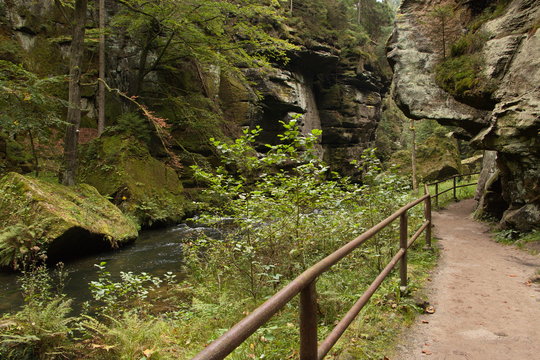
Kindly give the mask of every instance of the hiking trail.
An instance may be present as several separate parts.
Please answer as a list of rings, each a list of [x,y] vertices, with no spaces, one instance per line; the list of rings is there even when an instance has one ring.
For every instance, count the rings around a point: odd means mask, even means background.
[[[492,240],[488,225],[472,220],[471,215],[475,204],[475,200],[466,200],[451,205],[446,209],[433,214],[435,236],[440,239],[441,256],[439,264],[433,273],[427,290],[430,304],[435,308],[435,313],[420,315],[412,327],[404,330],[402,339],[392,360],[428,359],[433,360],[487,359],[491,360],[540,359],[540,285],[529,280],[540,269],[540,256],[531,255],[514,247],[499,244]]]

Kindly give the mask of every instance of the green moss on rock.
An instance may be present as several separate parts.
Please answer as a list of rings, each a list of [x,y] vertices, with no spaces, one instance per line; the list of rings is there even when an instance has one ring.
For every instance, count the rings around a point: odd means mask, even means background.
[[[152,157],[146,147],[134,139],[112,136],[96,139],[84,147],[81,152],[80,181],[95,186],[101,194],[112,198],[113,202],[124,212],[135,219],[138,224],[148,226],[158,223],[172,223],[180,221],[184,215],[185,201],[182,185],[175,171],[170,167]]]
[[[46,252],[54,241],[61,239],[63,243],[76,242],[86,247],[85,241],[107,241],[111,247],[116,247],[120,244],[135,239],[138,234],[136,225],[119,211],[119,209],[98,193],[97,189],[85,184],[74,187],[68,187],[15,173],[9,173],[0,180],[0,239],[0,266],[10,266],[15,268],[23,261],[37,254]]]
[[[31,154],[27,151],[23,145],[7,136],[4,134],[0,133],[0,177],[11,171],[26,173],[32,171],[32,159]]]

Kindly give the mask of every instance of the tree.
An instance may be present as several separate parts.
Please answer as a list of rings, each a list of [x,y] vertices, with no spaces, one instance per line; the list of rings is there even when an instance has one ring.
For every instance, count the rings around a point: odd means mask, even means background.
[[[430,26],[433,30],[429,32],[435,36],[437,41],[440,42],[440,49],[443,59],[446,59],[447,47],[450,42],[450,37],[454,35],[456,31],[457,25],[455,18],[455,12],[453,6],[449,4],[445,5],[441,5],[434,8],[428,15],[434,20]]]
[[[361,24],[362,8],[362,0],[358,0],[357,5],[357,23],[360,24]]]
[[[98,88],[98,136],[101,136],[104,130],[105,126],[105,83],[104,85],[105,77],[105,0],[99,0],[99,28],[100,32],[99,37],[99,78],[103,81],[99,81]]]
[[[33,159],[35,175],[39,175],[39,161],[36,140],[50,139],[51,130],[65,123],[59,117],[60,110],[64,105],[64,101],[54,95],[51,89],[61,85],[65,77],[49,77],[41,78],[21,66],[5,60],[0,60],[0,109],[0,137],[6,136],[11,138],[24,137],[29,141]]]
[[[64,161],[62,171],[60,175],[60,180],[62,184],[70,186],[75,184],[75,180],[77,167],[77,154],[78,136],[81,118],[81,101],[80,84],[82,69],[82,63],[84,51],[84,42],[87,6],[87,0],[76,0],[74,9],[74,13],[72,27],[72,38],[70,50],[69,92],[68,99],[69,104],[67,118],[68,125],[66,131],[64,139]]]
[[[125,29],[126,33],[134,44],[141,49],[139,59],[137,79],[129,91],[130,95],[144,95],[144,81],[151,72],[173,68],[183,61],[219,66],[223,69],[236,70],[238,65],[253,67],[268,65],[270,61],[284,59],[287,51],[295,48],[286,41],[270,35],[273,26],[283,20],[275,7],[267,5],[255,0],[212,1],[208,0],[152,0],[148,1],[126,0],[116,0],[125,7],[114,19],[113,27]]]
[[[418,189],[417,172],[416,145],[416,130],[415,126],[414,121],[413,119],[410,119],[410,128],[412,136],[411,143],[411,159],[412,177],[412,181],[413,191],[417,191]]]

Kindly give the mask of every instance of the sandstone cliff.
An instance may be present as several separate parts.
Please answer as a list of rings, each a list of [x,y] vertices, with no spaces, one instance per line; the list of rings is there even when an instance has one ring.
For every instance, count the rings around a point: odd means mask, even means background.
[[[345,53],[339,45],[326,43],[320,39],[303,42],[297,35],[290,39],[298,44],[298,50],[288,53],[291,60],[288,64],[275,64],[271,70],[243,69],[243,75],[215,66],[202,65],[184,58],[169,66],[150,69],[142,84],[139,77],[142,47],[128,34],[115,27],[107,42],[107,67],[106,80],[111,87],[119,89],[129,95],[137,95],[146,100],[148,106],[175,124],[173,133],[186,170],[193,163],[207,162],[213,156],[207,142],[210,137],[238,136],[242,127],[260,125],[264,130],[260,141],[274,141],[276,133],[283,131],[279,122],[301,113],[304,132],[316,128],[322,129],[321,154],[334,169],[353,176],[354,170],[348,162],[358,158],[366,147],[372,146],[378,121],[380,117],[381,101],[388,85],[373,55],[359,51]],[[44,76],[67,73],[67,57],[69,46],[69,28],[66,16],[53,1],[13,0],[5,3],[0,12],[2,31],[0,35],[26,64],[34,64],[32,70]],[[87,38],[84,69],[85,77],[82,96],[83,110],[82,128],[95,128],[97,115],[96,102],[97,85],[93,80],[97,66],[96,44]],[[129,108],[129,104],[108,93],[107,104],[107,122],[112,125]],[[123,7],[116,2],[106,1],[109,20]],[[153,156],[164,156],[155,141],[151,145]],[[93,31],[96,16],[89,10],[89,32]],[[182,175],[190,187],[190,174],[187,170]],[[144,56],[153,59],[160,55],[151,53]],[[350,43],[351,49],[359,45]]]
[[[529,230],[540,227],[540,86],[540,34],[537,30],[540,23],[540,2],[532,0],[492,1],[474,1],[404,0],[395,24],[395,29],[388,45],[388,57],[394,69],[394,82],[396,90],[396,102],[407,115],[415,119],[428,118],[438,120],[441,124],[457,126],[464,130],[461,136],[472,140],[472,144],[479,149],[496,152],[497,162],[489,161],[495,168],[485,170],[488,188],[482,189],[481,211],[488,215],[498,217],[503,225],[521,230]],[[437,6],[448,5],[453,9],[458,33],[452,40],[456,43],[468,36],[484,39],[474,55],[480,65],[476,67],[477,72],[464,90],[444,91],[436,81],[437,66],[444,60],[438,50],[433,28],[427,25],[433,21],[432,12]],[[452,51],[459,56],[459,47],[453,47]],[[450,76],[458,74],[459,69],[451,71]],[[478,89],[481,82],[483,87],[480,95]]]

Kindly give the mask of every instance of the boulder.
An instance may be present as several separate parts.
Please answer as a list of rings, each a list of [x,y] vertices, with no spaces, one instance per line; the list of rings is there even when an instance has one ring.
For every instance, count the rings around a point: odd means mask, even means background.
[[[183,192],[183,187],[175,170],[164,163],[152,157],[145,145],[132,138],[125,138],[118,136],[111,136],[98,138],[81,148],[81,166],[79,170],[79,180],[94,186],[103,195],[108,197],[125,213],[133,218],[140,226],[147,227],[158,224],[170,224],[179,222],[184,216],[186,204]]]
[[[0,251],[0,265],[17,269],[25,260],[32,260],[39,256],[55,260],[79,256],[96,250],[117,247],[122,244],[134,240],[138,234],[136,224],[124,215],[121,211],[98,192],[94,187],[84,184],[72,188],[15,173],[9,173],[0,180]]]

